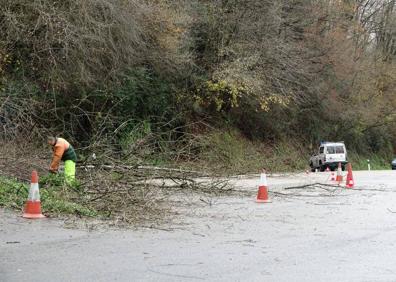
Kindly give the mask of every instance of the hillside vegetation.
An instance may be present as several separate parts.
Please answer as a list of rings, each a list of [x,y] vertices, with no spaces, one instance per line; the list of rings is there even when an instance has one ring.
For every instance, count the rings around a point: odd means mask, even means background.
[[[194,0],[66,0],[59,1],[35,0],[0,0],[0,138],[5,142],[20,140],[31,142],[42,141],[46,134],[63,135],[77,145],[81,159],[96,151],[99,159],[120,158],[137,163],[149,160],[154,163],[169,162],[199,163],[202,159],[217,162],[231,163],[237,156],[226,156],[227,152],[239,151],[240,156],[249,161],[249,143],[257,147],[253,155],[266,154],[266,146],[283,152],[282,162],[295,168],[303,166],[288,158],[304,155],[315,149],[320,140],[344,140],[350,150],[358,154],[392,156],[396,143],[396,0],[277,0],[220,0],[216,1]],[[234,145],[234,139],[240,139],[232,150],[222,149],[223,144]]]

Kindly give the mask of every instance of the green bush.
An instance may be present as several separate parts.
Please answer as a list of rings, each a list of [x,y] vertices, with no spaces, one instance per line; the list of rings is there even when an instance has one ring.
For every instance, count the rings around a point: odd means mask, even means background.
[[[118,114],[124,118],[132,118],[139,121],[143,120],[152,119],[157,120],[173,114],[174,109],[173,104],[173,96],[174,92],[170,83],[157,75],[154,72],[144,68],[139,68],[127,73],[124,77],[121,86],[114,90],[114,97],[117,101],[117,107],[116,107]]]

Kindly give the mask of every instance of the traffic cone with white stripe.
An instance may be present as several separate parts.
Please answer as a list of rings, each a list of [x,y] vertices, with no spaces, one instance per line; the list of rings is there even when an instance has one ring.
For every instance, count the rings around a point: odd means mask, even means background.
[[[343,177],[342,172],[341,163],[339,163],[338,166],[337,172],[336,183],[337,181],[339,185],[343,180]]]
[[[256,200],[257,203],[270,203],[271,201],[269,200],[268,193],[268,186],[267,182],[266,173],[264,169],[260,175],[260,178],[258,192]]]
[[[348,165],[348,171],[346,179],[346,187],[349,188],[353,188],[354,186],[354,182],[352,170],[352,166],[349,162]]]
[[[28,200],[26,202],[23,216],[24,218],[35,219],[42,218],[46,217],[42,214],[41,210],[41,206],[39,190],[38,177],[37,171],[33,170],[31,177],[31,184],[29,192]]]

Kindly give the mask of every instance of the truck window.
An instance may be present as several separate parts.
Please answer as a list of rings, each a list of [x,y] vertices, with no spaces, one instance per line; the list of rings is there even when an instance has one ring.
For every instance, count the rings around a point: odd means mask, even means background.
[[[327,153],[330,154],[335,154],[335,147],[334,146],[330,146],[326,148]]]
[[[344,152],[344,147],[342,146],[336,146],[336,153],[339,154],[343,154]]]
[[[320,147],[319,152],[321,154],[323,154],[324,150],[324,147]]]

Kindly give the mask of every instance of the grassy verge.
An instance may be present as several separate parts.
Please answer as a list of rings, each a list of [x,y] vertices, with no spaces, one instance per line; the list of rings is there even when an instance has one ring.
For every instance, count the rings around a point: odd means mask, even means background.
[[[42,205],[42,209],[47,216],[74,215],[90,217],[98,216],[100,214],[84,200],[84,195],[78,190],[78,186],[70,187],[63,184],[60,176],[50,176],[44,177],[40,180],[40,193]],[[29,186],[25,184],[21,183],[14,179],[10,179],[2,177],[0,179],[0,206],[10,208],[22,210],[26,200],[28,199]]]
[[[302,147],[300,143],[284,142],[273,144],[265,144],[258,142],[248,140],[236,132],[222,132],[218,131],[204,136],[200,140],[201,152],[198,158],[199,160],[196,167],[205,168],[210,171],[214,171],[223,174],[238,174],[259,172],[262,168],[266,168],[270,172],[300,172],[309,169],[308,162],[310,157],[309,150]],[[351,152],[349,158],[354,170],[367,170],[367,159],[370,159],[371,170],[385,170],[390,169],[391,156],[379,155],[361,155]]]
[[[303,150],[300,146],[286,143],[279,143],[275,145],[271,145],[249,140],[241,136],[235,132],[217,132],[204,136],[201,140],[201,151],[198,163],[200,167],[206,167],[211,171],[215,171],[222,174],[227,173],[235,174],[236,173],[257,173],[264,168],[273,172],[280,172],[301,171],[307,169],[309,154]]]
[[[366,160],[370,160],[370,165],[372,170],[390,170],[391,168],[391,161],[392,159],[390,155],[390,157],[378,155],[370,155],[364,156],[357,154],[352,153],[351,155],[350,153],[350,161],[352,164],[354,170],[367,170],[368,168],[368,161]]]

